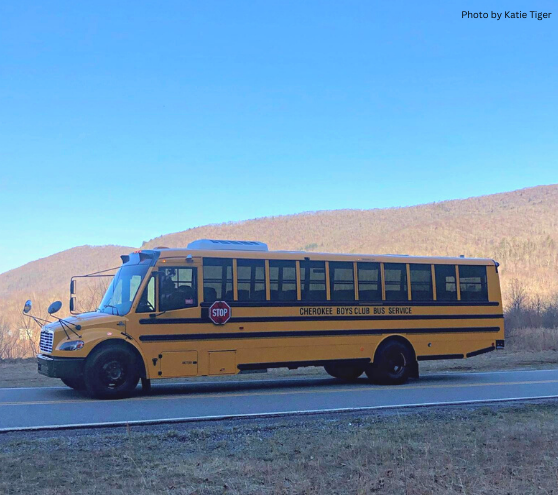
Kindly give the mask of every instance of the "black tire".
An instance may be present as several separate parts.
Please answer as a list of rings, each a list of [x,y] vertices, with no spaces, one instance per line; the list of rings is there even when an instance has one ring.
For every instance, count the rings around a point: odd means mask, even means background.
[[[329,365],[325,365],[324,368],[327,373],[331,376],[338,379],[346,381],[354,381],[358,379],[363,373],[364,369],[355,366],[345,365],[338,365],[333,364]]]
[[[92,397],[100,399],[116,399],[130,396],[137,386],[140,376],[139,368],[136,356],[132,350],[121,346],[116,347],[105,347],[96,352],[86,360],[84,371],[85,383],[87,391]]]
[[[80,376],[76,378],[72,377],[73,378],[61,378],[61,381],[67,386],[78,391],[82,391],[85,390],[85,382],[83,376]]]
[[[382,344],[376,353],[375,360],[366,371],[368,377],[373,383],[394,385],[406,383],[415,368],[415,361],[412,349],[407,345],[399,341],[392,340]]]

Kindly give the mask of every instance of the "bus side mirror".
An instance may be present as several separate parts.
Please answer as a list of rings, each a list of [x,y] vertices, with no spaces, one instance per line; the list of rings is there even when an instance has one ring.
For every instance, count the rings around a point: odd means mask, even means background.
[[[76,298],[77,297],[74,296],[70,297],[69,305],[70,309],[70,312],[74,312],[76,304],[75,305]]]
[[[32,307],[32,302],[31,300],[27,300],[25,304],[23,309],[23,313],[27,314],[28,313],[31,311]]]
[[[71,280],[70,285],[70,295],[72,295],[72,296],[76,294],[76,280]]]
[[[61,301],[55,301],[48,306],[47,312],[51,315],[57,312],[61,309],[62,305]]]

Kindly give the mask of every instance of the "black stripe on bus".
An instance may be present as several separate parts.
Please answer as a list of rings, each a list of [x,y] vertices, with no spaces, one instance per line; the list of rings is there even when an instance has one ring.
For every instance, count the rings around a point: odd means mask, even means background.
[[[305,331],[279,331],[257,332],[241,332],[182,334],[144,335],[139,337],[140,341],[145,342],[170,341],[220,340],[251,339],[268,338],[315,337],[352,336],[371,335],[394,334],[416,334],[439,333],[471,333],[500,332],[500,327],[480,327],[458,328],[443,328],[395,329],[385,330],[381,329],[353,330],[327,330]]]
[[[337,306],[341,307],[348,306],[374,307],[391,306],[421,306],[444,307],[477,306],[498,306],[501,304],[496,301],[399,301],[306,301],[299,300],[295,301],[270,301],[265,300],[261,301],[225,301],[232,307],[259,307],[263,308],[270,307],[290,307],[329,306]],[[210,307],[213,302],[203,302],[199,305],[203,308]]]
[[[499,319],[503,318],[503,314],[476,314],[474,315],[396,315],[398,316],[382,315],[354,316],[355,315],[332,316],[284,316],[262,317],[246,317],[230,318],[228,322],[233,323],[268,322],[292,322],[315,321],[351,321],[418,320],[439,320],[472,319]],[[205,318],[160,318],[154,317],[146,319],[140,319],[139,323],[143,325],[164,324],[183,324],[206,323],[210,322],[209,317]]]
[[[341,365],[364,366],[370,363],[371,359],[369,358],[357,358],[355,359],[342,359],[322,360],[300,361],[282,362],[256,363],[240,364],[236,367],[241,371],[248,370],[254,370],[272,368],[281,368],[285,367],[292,368],[316,366],[323,366],[329,364]]]
[[[495,350],[495,347],[493,346],[479,350],[467,353],[467,358],[472,357],[490,352]]]
[[[465,355],[461,354],[444,354],[440,355],[433,355],[417,356],[417,360],[420,361],[438,360],[453,359],[463,359]]]

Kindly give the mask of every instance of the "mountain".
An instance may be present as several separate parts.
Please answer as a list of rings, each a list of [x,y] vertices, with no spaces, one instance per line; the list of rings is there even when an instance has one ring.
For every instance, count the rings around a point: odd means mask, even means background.
[[[362,210],[342,210],[313,212],[204,226],[161,236],[144,243],[142,248],[186,246],[192,240],[203,238],[243,240],[257,240],[268,243],[270,249],[360,253],[384,253],[426,255],[475,256],[493,258],[500,262],[504,297],[509,293],[510,285],[515,278],[526,288],[531,296],[549,301],[558,291],[558,184],[524,189],[505,193],[398,208]],[[120,265],[119,256],[136,248],[121,246],[80,246],[27,264],[16,269],[0,274],[0,301],[3,309],[0,319],[9,322],[20,321],[20,307],[30,294],[43,310],[48,301],[59,298],[67,305],[69,280],[72,275],[83,274]]]
[[[26,264],[18,268],[0,274],[0,298],[7,298],[16,293],[28,291],[34,291],[40,293],[58,290],[62,287],[68,289],[71,276],[89,273],[121,265],[120,255],[128,253],[136,248],[111,245],[106,246],[78,246]]]
[[[190,241],[201,238],[217,238],[237,240],[256,240],[267,242],[271,249],[289,249],[330,252],[411,254],[416,255],[461,255],[493,258],[501,263],[502,285],[506,294],[512,279],[518,279],[534,294],[549,298],[558,291],[558,184],[460,200],[454,200],[409,207],[384,209],[323,211],[276,217],[269,217],[239,222],[204,226],[158,237],[144,244],[141,248],[150,248],[158,246],[177,247],[187,245]]]
[[[135,249],[130,247],[109,245],[111,246],[79,246],[26,264],[18,268],[0,274],[0,359],[6,356],[7,350],[14,353],[13,357],[23,354],[15,341],[15,336],[20,335],[23,328],[29,327],[30,321],[26,318],[22,318],[21,312],[24,302],[30,298],[33,302],[33,313],[42,317],[47,317],[46,309],[49,303],[55,300],[63,300],[63,308],[59,316],[68,315],[69,281],[73,275],[80,275],[119,266],[121,261],[119,256]],[[98,289],[94,293],[90,290],[95,286],[91,285],[81,292],[82,296],[87,296],[86,292],[92,292],[90,296],[84,298],[91,306],[96,304],[90,300],[97,299]],[[13,338],[7,340],[2,334],[9,330]],[[27,348],[27,354],[32,354],[35,349]],[[35,326],[31,323],[31,329],[35,330]]]

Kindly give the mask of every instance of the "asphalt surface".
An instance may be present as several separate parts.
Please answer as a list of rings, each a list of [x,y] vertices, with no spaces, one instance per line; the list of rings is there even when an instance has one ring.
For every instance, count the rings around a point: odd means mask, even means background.
[[[66,387],[38,388],[0,389],[0,432],[22,429],[45,429],[61,427],[156,423],[244,417],[270,416],[375,409],[507,401],[558,397],[558,370],[534,370],[481,373],[448,373],[427,375],[401,386],[382,386],[372,385],[364,379],[348,384],[330,378],[226,381],[161,384],[153,385],[150,395],[142,395],[140,387],[135,396],[126,400],[108,401],[92,400]]]

